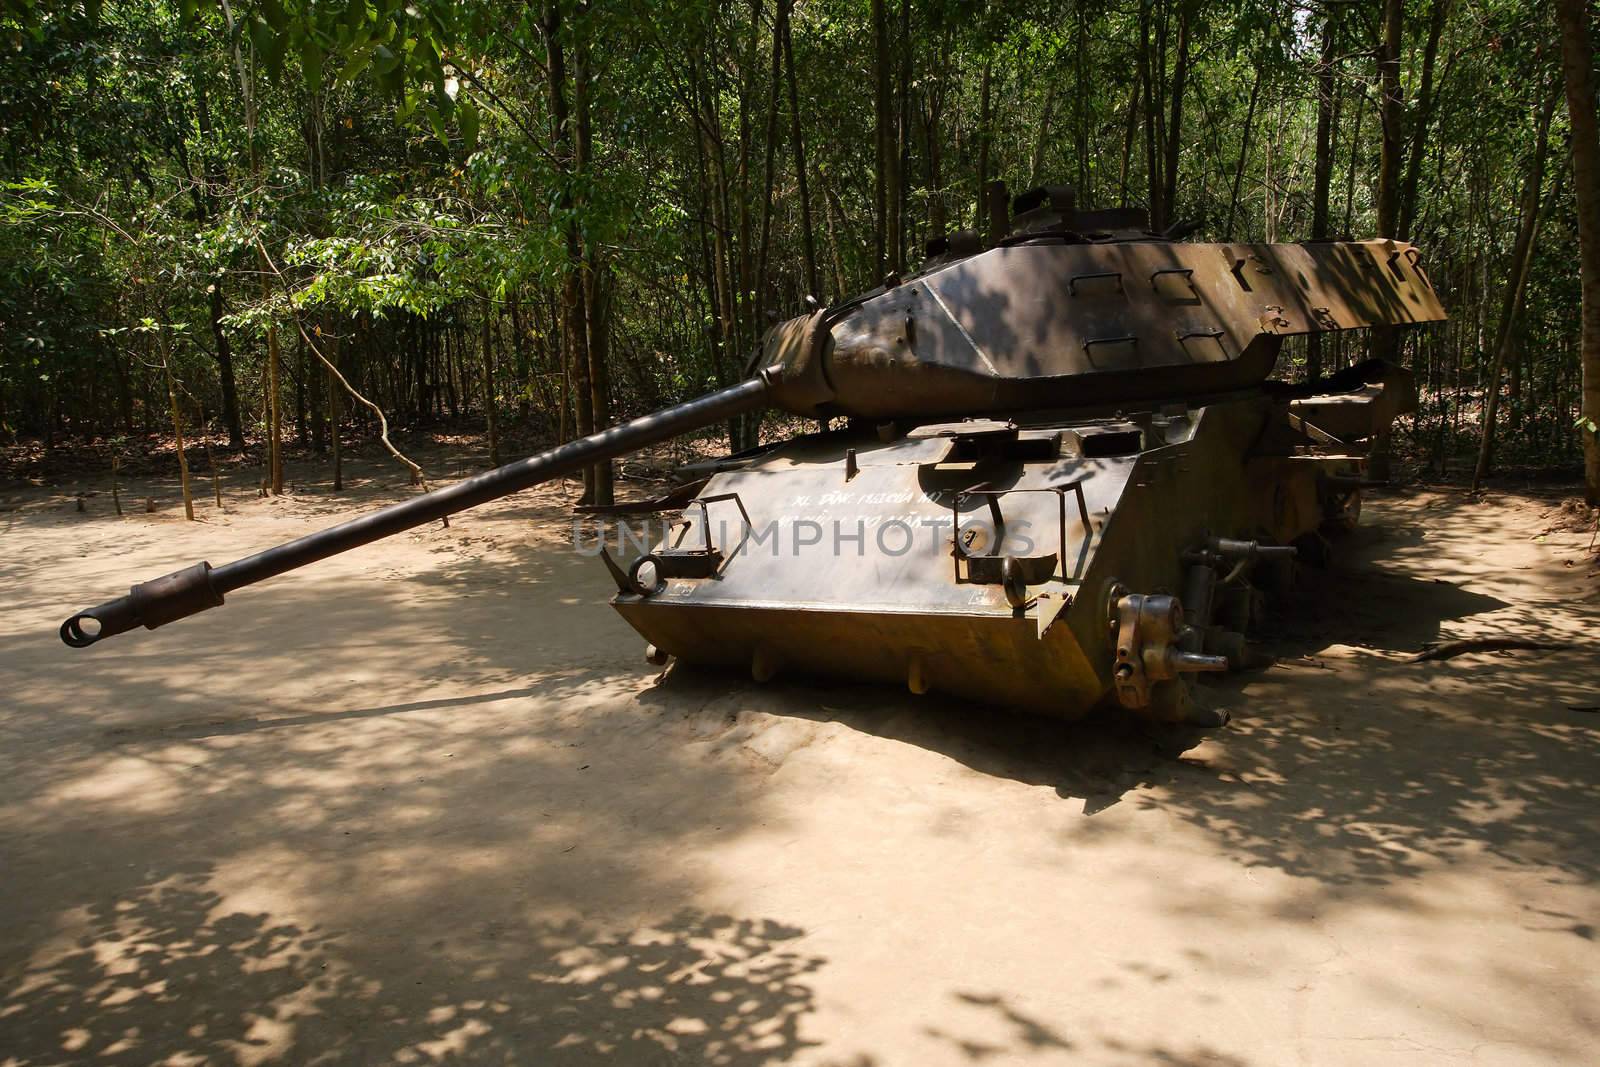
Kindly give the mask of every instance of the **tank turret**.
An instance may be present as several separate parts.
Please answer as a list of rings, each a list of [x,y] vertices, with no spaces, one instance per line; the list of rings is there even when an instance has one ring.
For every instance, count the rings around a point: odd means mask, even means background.
[[[1141,212],[1073,213],[1068,195],[1049,212],[1036,204],[1046,190],[1019,196],[1016,229],[995,247],[965,255],[934,254],[925,271],[785,324],[768,333],[761,364],[784,368],[774,401],[793,412],[890,418],[960,417],[1189,399],[1250,388],[1269,377],[1285,337],[1307,334],[1438,321],[1445,315],[1412,245],[1393,241],[1327,242],[1300,244],[1190,244],[1161,239],[1137,229]]]

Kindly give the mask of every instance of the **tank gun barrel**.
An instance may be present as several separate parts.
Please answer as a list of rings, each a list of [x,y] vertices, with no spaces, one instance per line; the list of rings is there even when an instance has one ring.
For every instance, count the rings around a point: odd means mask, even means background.
[[[133,587],[128,594],[71,616],[59,628],[63,642],[78,649],[142,625],[151,629],[221,604],[226,594],[309,564],[582,469],[588,466],[768,405],[773,376],[763,374],[721,390],[621,424],[403,502],[392,505],[215,568],[205,561]]]

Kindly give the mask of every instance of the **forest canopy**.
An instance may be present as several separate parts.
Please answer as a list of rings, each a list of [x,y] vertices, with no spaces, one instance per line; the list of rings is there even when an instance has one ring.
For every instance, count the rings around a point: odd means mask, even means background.
[[[1436,471],[1473,466],[1487,399],[1498,403],[1498,460],[1573,466],[1593,431],[1600,380],[1584,413],[1579,220],[1594,177],[1571,163],[1594,129],[1594,79],[1574,98],[1572,26],[1595,33],[1593,5],[1549,0],[1126,0],[1120,3],[843,0],[565,0],[537,6],[430,0],[137,0],[70,4],[8,0],[0,20],[0,257],[0,433],[9,438],[118,440],[185,426],[241,449],[259,445],[281,492],[281,443],[319,452],[378,428],[474,420],[496,454],[507,422],[560,440],[737,380],[764,329],[816,299],[826,303],[918,265],[926,241],[961,227],[982,228],[989,185],[1072,184],[1082,205],[1147,207],[1155,230],[1187,224],[1200,240],[1273,241],[1388,236],[1416,241],[1452,316],[1448,325],[1405,333],[1397,355],[1418,374],[1423,405],[1400,432],[1417,461]],[[1372,340],[1294,347],[1279,372],[1316,375],[1367,356]],[[610,472],[589,474],[589,498],[610,498]],[[757,425],[730,426],[734,446],[755,440]]]

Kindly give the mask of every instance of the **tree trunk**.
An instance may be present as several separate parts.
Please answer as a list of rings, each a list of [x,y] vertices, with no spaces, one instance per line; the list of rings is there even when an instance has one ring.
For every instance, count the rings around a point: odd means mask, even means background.
[[[844,267],[841,252],[842,245],[847,233],[843,210],[836,190],[826,172],[823,172],[822,180],[825,205],[836,290],[841,296],[850,290],[849,280]]]
[[[719,328],[718,349],[716,355],[716,374],[724,379],[729,364],[736,359],[736,306],[732,265],[732,252],[729,247],[729,221],[727,180],[725,164],[718,144],[708,145],[708,154],[713,161],[712,222],[712,239],[713,266]]]
[[[1030,160],[1028,180],[1028,188],[1040,186],[1042,180],[1041,175],[1046,150],[1049,143],[1057,89],[1055,73],[1053,69],[1047,74],[1048,82]]]
[[[610,425],[609,410],[609,383],[610,297],[613,286],[610,282],[610,273],[603,263],[591,261],[587,264],[585,301],[588,355],[590,362],[590,382],[595,432]],[[593,503],[599,505],[611,505],[614,499],[614,479],[612,461],[608,459],[596,464],[594,470],[595,489]]]
[[[1434,85],[1434,72],[1440,39],[1449,13],[1451,0],[1432,0],[1429,33],[1425,46],[1419,91],[1404,179],[1401,187],[1397,237],[1406,240],[1410,239],[1415,218],[1422,156],[1437,96]]]
[[[1074,104],[1075,126],[1075,149],[1077,173],[1077,194],[1080,203],[1091,206],[1096,204],[1095,190],[1092,185],[1089,161],[1090,114],[1091,103],[1088,85],[1089,37],[1088,33],[1089,15],[1086,4],[1081,2],[1076,5],[1076,50],[1075,61],[1076,87]]]
[[[772,40],[770,77],[764,151],[764,164],[759,246],[756,276],[755,318],[757,331],[764,329],[769,295],[768,272],[772,218],[775,206],[774,189],[782,72],[782,43],[787,27],[790,0],[777,0]]]
[[[282,448],[281,362],[279,341],[276,326],[269,326],[267,334],[268,350],[267,375],[267,394],[268,406],[267,417],[269,441],[268,455],[271,490],[274,495],[282,495],[284,487]]]
[[[906,212],[909,180],[911,128],[910,111],[913,45],[911,26],[911,0],[901,0],[899,12],[899,83],[897,88],[895,179],[891,190],[893,227],[896,238],[893,247],[893,269],[898,272],[906,268],[907,229]]]
[[[229,436],[229,447],[236,451],[244,449],[244,442],[231,345],[221,321],[224,315],[223,277],[220,273],[213,279],[209,289],[209,319],[216,346],[216,359],[222,398],[223,420]],[[215,138],[204,77],[197,74],[194,80],[196,120],[205,148],[202,167],[208,189],[198,189],[193,193],[206,223],[213,216],[212,199],[221,193],[226,177],[215,146],[222,143]]]
[[[116,378],[119,409],[123,433],[131,437],[134,433],[133,398],[130,361],[118,358],[111,361]],[[0,426],[5,424],[5,411],[3,400],[0,400]]]
[[[1146,168],[1147,205],[1152,228],[1159,232],[1164,226],[1164,213],[1161,202],[1161,195],[1164,187],[1161,181],[1158,124],[1163,105],[1153,54],[1155,46],[1152,40],[1151,11],[1150,0],[1140,0],[1138,19],[1140,42],[1138,76],[1142,82],[1144,149]]]
[[[1561,30],[1565,88],[1571,132],[1573,187],[1578,219],[1582,303],[1580,341],[1582,384],[1580,416],[1585,466],[1586,496],[1590,504],[1600,504],[1600,133],[1597,129],[1595,55],[1589,27],[1590,9],[1585,0],[1555,0]]]
[[[1361,156],[1361,132],[1366,106],[1366,94],[1357,94],[1356,115],[1350,145],[1350,161],[1347,169],[1344,198],[1345,202],[1345,212],[1340,232],[1347,240],[1353,224],[1354,198],[1355,183],[1358,163]]]
[[[159,341],[171,420],[173,427],[180,474],[180,484],[186,519],[191,522],[195,520],[191,485],[181,418],[174,380],[170,367],[170,344],[165,333],[166,326],[160,326]]]
[[[588,367],[591,433],[610,426],[609,352],[609,318],[603,305],[607,302],[604,263],[601,252],[592,238],[585,238],[582,254],[584,348]],[[575,171],[582,182],[594,164],[593,132],[591,106],[593,72],[590,61],[589,24],[580,24],[581,35],[576,52],[575,69],[576,137]],[[591,467],[591,504],[606,505],[613,503],[613,468],[609,458]],[[586,2],[578,9],[586,15],[589,9]]]
[[[516,393],[518,405],[518,418],[525,421],[529,416],[532,382],[534,374],[527,348],[527,337],[517,295],[514,289],[509,295],[508,306],[514,354],[516,362]]]
[[[1377,236],[1387,238],[1398,237],[1399,223],[1401,154],[1403,145],[1403,100],[1400,79],[1400,59],[1403,29],[1403,0],[1383,0],[1383,14],[1379,40],[1375,50],[1380,93],[1380,116],[1381,132],[1379,178],[1377,194]],[[1369,456],[1369,471],[1375,480],[1386,481],[1390,470],[1389,431],[1384,429],[1374,435]],[[1372,330],[1372,352],[1374,357],[1394,361],[1399,355],[1400,336],[1397,327],[1381,326]]]
[[[1380,108],[1381,134],[1379,180],[1377,195],[1377,220],[1378,236],[1388,238],[1399,237],[1400,171],[1403,136],[1404,107],[1400,77],[1400,58],[1403,22],[1403,0],[1383,0],[1383,17],[1381,33],[1375,52],[1381,99]]]
[[[297,334],[293,381],[294,387],[294,418],[296,443],[303,449],[309,445],[306,409],[306,383],[308,371],[308,358],[305,348],[304,337]]]
[[[331,368],[326,373],[329,437],[333,470],[333,491],[340,491],[343,487],[341,427],[342,397],[337,377]],[[330,361],[337,365],[338,350],[336,346]]]
[[[808,176],[797,84],[792,48],[792,34],[789,22],[785,19],[781,42],[784,56],[791,124],[791,137],[800,210],[805,273],[808,294],[822,299],[818,269]]]
[[[1538,222],[1548,144],[1548,130],[1557,99],[1553,92],[1539,115],[1535,150],[1525,182],[1520,207],[1520,223],[1511,256],[1496,336],[1493,360],[1485,391],[1486,395],[1478,454],[1471,485],[1475,491],[1492,467],[1500,382],[1512,343],[1515,322],[1520,310],[1531,266]]]
[[[575,217],[572,192],[574,158],[570,118],[567,100],[567,80],[564,49],[561,39],[561,6],[555,2],[546,7],[542,26],[547,50],[546,68],[551,122],[552,155],[557,168],[558,208],[566,217],[564,240],[566,248],[566,264],[561,288],[563,325],[576,404],[576,436],[585,436],[593,432],[593,397],[591,391],[582,280],[584,266],[579,223]],[[582,502],[593,502],[595,487],[594,467],[584,470]]]
[[[760,327],[751,317],[751,295],[755,287],[754,270],[755,243],[753,236],[750,157],[754,146],[752,104],[756,95],[758,65],[757,59],[762,17],[763,0],[750,0],[749,31],[745,39],[745,51],[739,66],[739,87],[737,95],[739,129],[736,180],[738,231],[735,245],[737,270],[734,290],[734,342],[729,354],[733,368],[741,367],[750,331]],[[742,449],[742,435],[736,435],[735,446]],[[732,426],[742,428],[742,420],[734,419]]]
[[[1326,240],[1329,235],[1329,197],[1334,160],[1333,155],[1334,71],[1336,35],[1335,8],[1330,8],[1324,13],[1317,73],[1318,98],[1311,240]],[[1307,380],[1314,380],[1322,375],[1322,336],[1314,331],[1307,337]]]
[[[1184,97],[1189,63],[1189,41],[1191,14],[1190,4],[1184,2],[1179,13],[1177,52],[1170,94],[1170,118],[1166,131],[1166,147],[1163,178],[1164,182],[1162,198],[1163,224],[1157,231],[1176,222],[1178,177]]]
[[[555,413],[559,441],[564,443],[570,438],[570,376],[565,360],[565,350],[562,341],[558,294],[551,292],[541,302],[544,306],[545,320],[549,325],[548,330],[541,330],[539,345],[548,380],[541,394],[549,410]]]
[[[453,344],[451,328],[447,325],[439,330],[439,343],[441,361],[443,365],[445,398],[449,417],[453,420],[458,419],[461,409],[459,389],[465,385],[460,374]]]
[[[945,93],[943,80],[930,78],[922,91],[925,152],[928,192],[928,230],[930,238],[939,238],[948,232],[947,212],[942,179],[942,122]]]
[[[326,429],[324,411],[325,389],[320,386],[317,380],[316,371],[321,365],[320,361],[308,365],[305,371],[310,414],[311,446],[314,452],[321,455],[326,449]]]
[[[1241,148],[1231,186],[1227,220],[1223,230],[1224,241],[1232,241],[1240,194],[1242,179],[1247,163],[1260,91],[1264,78],[1263,65],[1258,63],[1253,82],[1241,135]]]
[[[1124,137],[1118,178],[1120,205],[1126,207],[1129,203],[1129,184],[1134,144],[1137,132],[1142,88],[1142,79],[1136,74],[1131,80],[1131,84],[1124,126]]]
[[[493,321],[492,306],[486,294],[482,300],[483,320],[481,330],[485,421],[491,464],[497,468],[502,463],[499,446],[498,407],[492,325]]]
[[[979,146],[976,201],[974,220],[974,229],[982,232],[987,216],[989,188],[989,177],[992,134],[991,97],[992,59],[986,58],[981,72],[980,83],[980,105],[978,139]]]
[[[221,391],[223,420],[229,436],[230,449],[239,450],[245,448],[240,415],[235,374],[230,341],[221,321],[225,312],[220,277],[213,282],[209,296],[209,320],[216,346],[216,355]]]
[[[871,0],[870,10],[874,39],[874,104],[876,139],[875,198],[875,261],[874,266],[875,280],[880,279],[891,269],[890,264],[892,238],[888,206],[889,191],[894,187],[894,137],[890,88],[890,71],[891,61],[885,0]]]
[[[267,326],[268,358],[267,362],[266,417],[268,436],[267,458],[272,492],[281,494],[283,486],[280,432],[281,406],[279,399],[279,348],[276,325]],[[245,113],[251,180],[259,184],[261,164],[257,143],[257,110],[253,79],[254,69],[245,63],[231,7],[225,0],[222,6],[232,44],[231,50],[240,84]],[[271,298],[271,284],[267,274],[266,256],[264,250],[258,257],[262,273],[263,297]]]

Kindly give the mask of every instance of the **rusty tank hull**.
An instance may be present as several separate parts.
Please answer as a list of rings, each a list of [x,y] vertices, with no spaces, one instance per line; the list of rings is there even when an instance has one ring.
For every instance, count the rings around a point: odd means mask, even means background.
[[[612,603],[660,657],[747,669],[762,680],[781,670],[880,681],[1068,718],[1114,702],[1163,719],[1197,716],[1179,674],[1239,666],[1253,615],[1261,610],[1254,562],[1317,550],[1327,527],[1346,521],[1358,502],[1365,457],[1356,442],[1333,439],[1295,413],[1303,401],[1259,393],[1191,408],[1176,406],[1106,417],[1039,416],[922,424],[901,435],[862,425],[799,437],[715,471],[652,554],[666,567],[645,563]],[[1138,591],[1199,601],[1152,642],[1192,658],[1171,672],[1143,669],[1144,639],[1120,659],[1118,603]],[[1384,382],[1363,386],[1350,404],[1381,420],[1383,391],[1404,390],[1403,376],[1390,372]],[[1116,670],[1133,659],[1139,662],[1122,687]]]

